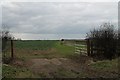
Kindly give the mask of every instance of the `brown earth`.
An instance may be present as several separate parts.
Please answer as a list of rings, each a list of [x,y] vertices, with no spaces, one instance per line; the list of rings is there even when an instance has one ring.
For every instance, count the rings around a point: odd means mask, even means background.
[[[51,59],[32,59],[30,60],[31,64],[28,66],[30,66],[29,69],[33,71],[31,72],[34,72],[36,74],[43,74],[47,77],[55,77],[55,73],[56,74],[58,70],[63,69],[69,71],[74,71],[79,73],[80,69],[80,65],[75,62],[72,61],[72,60],[65,58],[53,58]]]
[[[38,78],[44,77],[51,78],[74,78],[78,77],[82,78],[87,77],[93,78],[104,77],[102,78],[106,77],[104,78],[108,77],[107,78],[113,77],[111,78],[116,77],[114,78],[118,77],[118,74],[113,72],[114,73],[107,71],[102,72],[104,71],[102,71],[93,69],[90,65],[91,64],[95,63],[92,59],[86,56],[81,56],[78,61],[76,59],[76,61],[72,59],[64,58],[54,58],[50,59],[42,58],[34,59],[30,59],[24,62],[25,61],[16,60],[12,63],[17,66],[22,66],[20,67],[25,66],[27,68],[36,75],[39,75]]]

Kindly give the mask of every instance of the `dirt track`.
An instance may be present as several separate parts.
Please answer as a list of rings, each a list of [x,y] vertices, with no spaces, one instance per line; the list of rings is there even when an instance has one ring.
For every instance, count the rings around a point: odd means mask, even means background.
[[[63,58],[56,58],[48,59],[44,58],[30,59],[24,62],[23,60],[22,62],[19,60],[15,60],[15,62],[13,62],[15,66],[17,65],[22,67],[26,67],[29,70],[35,75],[38,75],[34,77],[41,78],[41,77],[46,78],[46,77],[49,78],[75,78],[77,77],[82,78],[86,77],[93,78],[97,78],[101,77],[106,78],[114,78],[118,77],[118,74],[115,70],[114,72],[101,70],[95,69],[92,67],[91,68],[91,64],[93,64],[96,62],[92,62],[94,61],[90,58],[86,56],[82,56],[80,57],[75,59]]]
[[[72,60],[65,58],[55,58],[51,59],[34,59],[30,60],[31,62],[30,70],[31,70],[36,74],[43,74],[48,77],[52,77],[56,76],[58,71],[63,69],[63,70],[71,72],[75,72],[79,74],[79,71],[81,71],[80,68],[81,70],[80,65],[81,64],[77,64],[77,63],[72,61]],[[57,76],[60,77],[65,77],[63,76]],[[77,77],[75,76],[70,76],[73,77]]]

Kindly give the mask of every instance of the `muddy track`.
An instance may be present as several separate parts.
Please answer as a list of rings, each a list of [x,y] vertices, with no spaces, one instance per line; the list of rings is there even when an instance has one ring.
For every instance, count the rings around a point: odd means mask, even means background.
[[[38,75],[40,75],[40,78],[42,74],[42,77],[47,77],[51,78],[55,77],[59,78],[63,77],[62,78],[66,77],[65,78],[67,77],[72,78],[78,77],[82,78],[80,77],[84,77],[87,76],[85,77],[96,78],[101,77],[105,78],[108,77],[106,78],[113,77],[118,77],[118,74],[107,71],[108,72],[103,72],[99,70],[94,70],[96,69],[91,68],[90,63],[92,63],[92,61],[86,57],[82,58],[84,59],[81,58],[81,61],[79,63],[74,60],[66,58],[57,58],[47,59],[45,58],[41,59],[43,58],[35,59],[31,59],[25,62],[27,63],[23,64],[26,65],[27,68],[35,74]],[[67,73],[69,75],[67,75],[63,73]],[[61,72],[63,72],[62,74],[61,76]],[[18,64],[20,63],[21,65],[20,61]]]

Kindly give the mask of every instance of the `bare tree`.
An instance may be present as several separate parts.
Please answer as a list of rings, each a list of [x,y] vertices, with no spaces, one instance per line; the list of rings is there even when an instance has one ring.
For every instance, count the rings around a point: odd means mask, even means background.
[[[92,41],[92,45],[93,47],[99,49],[97,51],[92,54],[95,55],[99,57],[101,55],[106,58],[112,59],[117,53],[117,41],[118,35],[116,31],[115,30],[114,25],[113,25],[109,23],[104,23],[104,24],[99,27],[101,28],[95,29],[94,29],[88,33],[87,34],[87,38],[91,40]],[[99,50],[100,48],[102,51],[102,52]]]

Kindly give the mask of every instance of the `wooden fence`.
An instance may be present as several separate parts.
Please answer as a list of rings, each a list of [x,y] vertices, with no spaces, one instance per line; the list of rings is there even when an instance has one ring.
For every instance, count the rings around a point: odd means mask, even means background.
[[[101,57],[104,56],[104,57],[106,56],[109,57],[109,56],[112,56],[112,57],[117,55],[115,55],[116,53],[118,53],[118,55],[120,55],[120,43],[118,44],[118,46],[114,45],[114,43],[110,43],[110,45],[108,44],[107,47],[106,46],[104,46],[107,42],[106,43],[104,42],[104,43],[102,43],[102,47],[101,47],[101,44],[100,45],[96,44],[96,42],[94,42],[94,40],[86,39],[86,43],[87,43],[87,54],[88,56],[99,56],[100,57],[101,56]],[[117,43],[115,42],[115,44]],[[115,48],[113,49],[113,48]],[[108,53],[110,53],[108,54]],[[105,43],[105,44],[104,43]],[[111,45],[111,46],[110,46]],[[114,54],[115,53],[115,54]]]
[[[104,48],[98,47],[98,45],[94,44],[94,41],[89,39],[86,39],[87,47],[87,54],[88,56],[92,56],[104,53]]]
[[[87,49],[85,48],[86,46],[87,45],[75,44],[75,53],[78,54],[86,55],[87,53]]]

